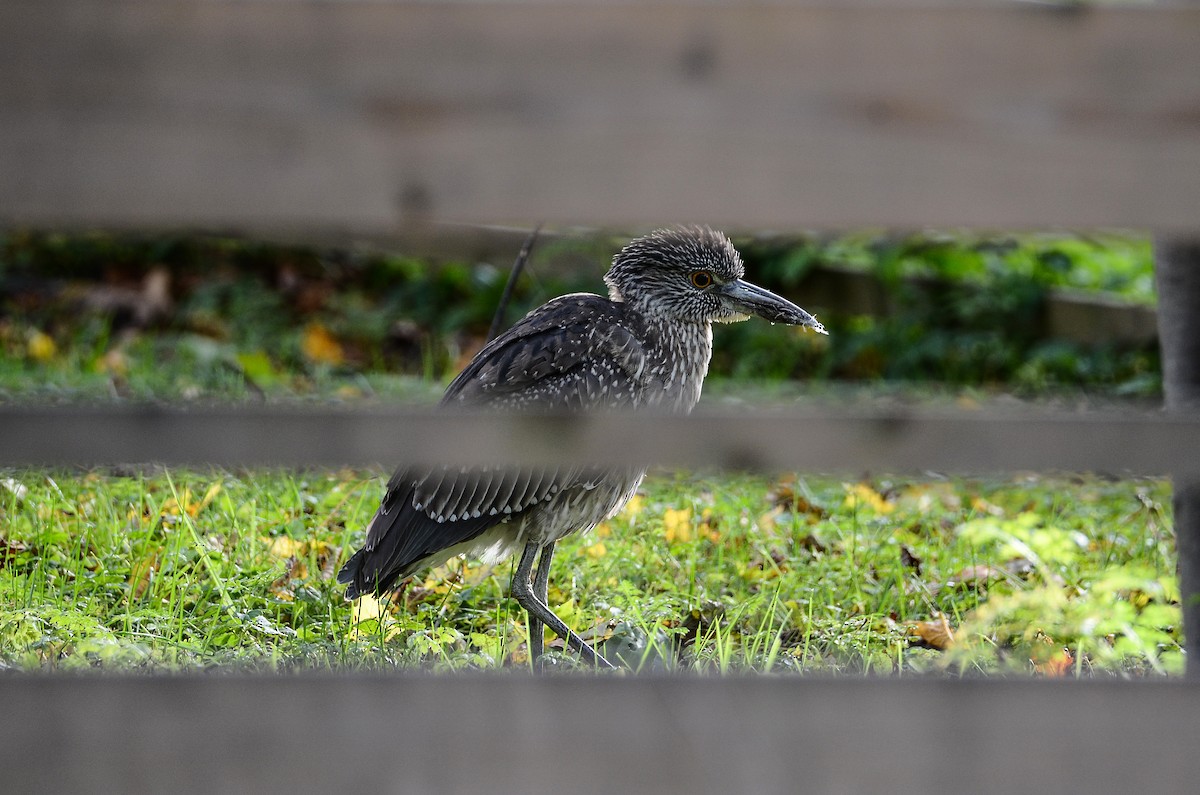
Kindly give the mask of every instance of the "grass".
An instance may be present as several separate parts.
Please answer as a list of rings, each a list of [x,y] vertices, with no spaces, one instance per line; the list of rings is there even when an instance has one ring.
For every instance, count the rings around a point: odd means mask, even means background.
[[[1178,605],[1166,481],[1043,478],[847,482],[829,477],[764,477],[658,474],[624,512],[594,533],[562,541],[549,598],[562,617],[630,669],[726,672],[995,673],[1162,675],[1182,669]],[[357,543],[382,490],[381,472],[50,472],[12,471],[0,476],[0,665],[17,670],[251,670],[432,668],[436,670],[526,668],[524,615],[506,595],[511,562],[489,568],[461,559],[415,579],[394,601],[346,603],[332,576]],[[555,653],[560,668],[573,667],[571,657]]]
[[[1165,675],[1181,670],[1179,597],[1166,481],[1021,476],[1007,479],[844,479],[798,474],[771,477],[658,473],[626,511],[593,533],[561,542],[549,598],[562,617],[628,669],[912,674]],[[524,614],[506,597],[512,562],[491,569],[466,560],[418,576],[394,600],[345,603],[334,578],[381,497],[383,473],[366,471],[165,471],[149,468],[63,472],[0,470],[0,667],[23,671],[94,669],[113,671],[527,668]],[[426,263],[402,257],[292,250],[232,241],[9,235],[0,247],[0,402],[211,401],[250,402],[432,400],[478,344],[504,280],[494,264]],[[979,302],[977,289],[950,290],[947,307],[916,301],[890,318],[828,317],[830,338],[749,323],[719,333],[709,399],[741,402],[749,387],[729,376],[802,377],[806,399],[888,401],[919,387],[921,400],[986,401],[1001,391],[1046,397],[1050,388],[1073,390],[1067,402],[1156,392],[1158,366],[1153,352],[1072,351],[1037,342],[1019,321],[1034,311],[1048,284],[1100,289],[1149,301],[1149,247],[1145,241],[875,239],[749,246],[750,272],[793,287],[815,263],[859,264],[890,278],[904,300],[901,277],[934,275],[1007,297]],[[162,315],[140,324],[93,307],[106,288],[121,288],[143,309],[142,274],[157,262],[172,272],[172,301]],[[567,288],[534,275],[523,285],[509,315]],[[776,402],[796,399],[796,381],[776,380],[765,394]],[[576,250],[565,242],[541,249],[550,259]],[[556,651],[551,658],[567,670],[573,659]]]

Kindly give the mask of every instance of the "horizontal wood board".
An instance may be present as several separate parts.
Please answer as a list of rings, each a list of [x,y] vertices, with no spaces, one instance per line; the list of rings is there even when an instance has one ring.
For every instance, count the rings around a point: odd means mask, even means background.
[[[182,678],[107,679],[6,677],[0,680],[0,766],[11,792],[174,793],[370,792],[375,793],[721,793],[895,793],[972,792],[1194,793],[1200,770],[1194,739],[1200,734],[1200,686],[1181,683],[843,680],[675,678],[610,679],[403,675],[394,677]]]
[[[587,224],[632,227],[692,220],[755,229],[832,226],[1133,227],[1195,234],[1200,200],[1200,7],[1054,9],[1033,4],[788,3],[270,2],[263,0],[5,0],[0,15],[0,225],[209,228],[278,234],[388,237],[430,222]]]
[[[850,410],[823,407],[771,410],[705,408],[686,418],[655,415],[597,415],[566,417],[517,417],[439,412],[425,409],[174,408],[126,406],[41,409],[0,406],[0,465],[44,465],[59,466],[156,462],[174,465],[420,465],[632,463],[680,467],[779,471],[790,470],[859,473],[866,471],[914,472],[928,470],[967,473],[1030,470],[1088,471],[1200,477],[1200,415],[1117,411],[1069,412],[1050,411]]]

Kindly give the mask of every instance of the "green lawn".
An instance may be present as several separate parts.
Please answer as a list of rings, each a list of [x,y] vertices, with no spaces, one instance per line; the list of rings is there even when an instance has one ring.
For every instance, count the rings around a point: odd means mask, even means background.
[[[632,669],[910,673],[1032,672],[1044,675],[1165,674],[1183,667],[1167,482],[1022,477],[1000,480],[908,480],[853,482],[827,477],[680,476],[652,476],[630,508],[596,532],[561,543],[549,599],[563,618]],[[511,561],[491,569],[459,560],[416,579],[393,602],[352,605],[343,601],[333,575],[357,542],[381,492],[380,472],[37,472],[19,471],[0,475],[0,664],[20,670],[377,669],[420,666],[443,670],[526,667],[524,615],[506,596]]]

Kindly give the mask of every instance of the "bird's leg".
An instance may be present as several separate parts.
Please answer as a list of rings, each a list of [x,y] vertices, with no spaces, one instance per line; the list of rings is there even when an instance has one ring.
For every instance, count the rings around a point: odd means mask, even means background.
[[[553,540],[542,547],[536,570],[533,577],[533,596],[548,607],[548,585],[550,568],[556,545]],[[541,670],[539,662],[543,649],[543,622],[529,613],[528,622],[529,643],[528,644],[530,660],[536,670]]]
[[[579,635],[571,630],[546,606],[544,593],[548,583],[550,559],[554,553],[543,551],[552,548],[552,544],[544,548],[538,543],[529,543],[525,547],[513,578],[511,589],[512,595],[527,612],[528,616],[530,654],[532,659],[535,648],[541,654],[541,624],[545,624],[588,663],[596,667],[611,668],[615,667],[585,642]],[[532,568],[540,549],[543,561],[537,574],[537,589],[531,580]],[[535,633],[538,639],[534,641]]]

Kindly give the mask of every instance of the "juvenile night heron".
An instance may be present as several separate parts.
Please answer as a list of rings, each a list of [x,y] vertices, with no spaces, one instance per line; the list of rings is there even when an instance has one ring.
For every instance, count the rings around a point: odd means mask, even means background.
[[[800,307],[743,279],[744,266],[738,253],[725,235],[705,227],[660,230],[628,244],[616,255],[605,279],[610,297],[581,293],[550,300],[484,347],[449,386],[440,404],[496,410],[566,411],[652,408],[686,414],[698,401],[712,351],[712,323],[738,322],[754,314],[775,323],[805,326],[824,334],[824,326]],[[402,578],[461,553],[482,553],[493,561],[522,549],[510,592],[528,614],[529,658],[536,661],[542,650],[543,622],[591,665],[612,667],[547,607],[549,571],[556,541],[572,532],[589,530],[615,514],[634,494],[644,476],[644,468],[599,469],[582,465],[562,468],[399,469],[390,480],[380,506],[369,525],[365,544],[343,567],[337,580],[347,585],[346,598],[388,592]]]

